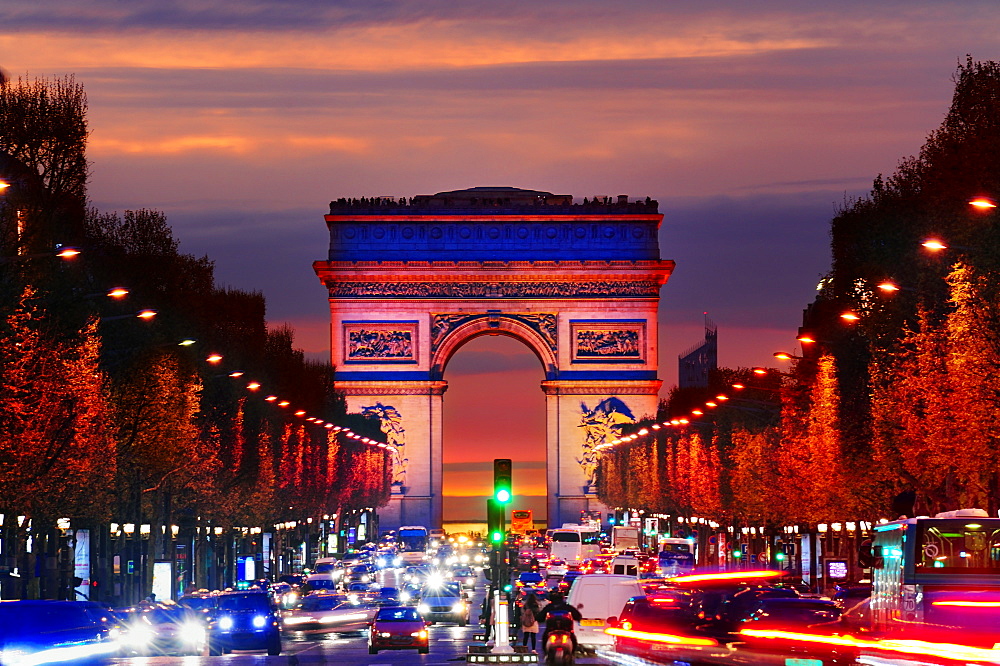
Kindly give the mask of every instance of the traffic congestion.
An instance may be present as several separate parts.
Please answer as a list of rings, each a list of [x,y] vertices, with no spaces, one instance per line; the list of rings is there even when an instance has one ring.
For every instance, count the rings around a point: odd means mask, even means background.
[[[872,579],[838,585],[828,593],[813,590],[781,569],[696,569],[694,543],[663,542],[653,550],[641,547],[634,527],[620,526],[607,533],[583,524],[508,536],[494,548],[474,534],[431,535],[427,528],[410,527],[407,540],[392,532],[338,556],[320,558],[298,573],[243,582],[234,590],[190,590],[175,600],[147,599],[131,608],[115,609],[84,601],[17,601],[0,603],[0,634],[3,638],[2,662],[14,666],[51,663],[168,663],[180,657],[211,659],[232,655],[365,664],[376,654],[405,662],[414,659],[565,664],[776,664],[787,666],[866,664],[999,664],[997,611],[1000,598],[981,585],[984,576],[995,575],[1000,520],[966,509],[935,518],[906,519],[883,525],[877,533]],[[924,598],[915,598],[908,582],[916,575]]]

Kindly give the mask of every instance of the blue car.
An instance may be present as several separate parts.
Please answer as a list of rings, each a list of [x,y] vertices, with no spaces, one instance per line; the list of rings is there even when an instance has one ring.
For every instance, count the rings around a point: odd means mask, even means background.
[[[266,650],[269,655],[279,655],[282,650],[279,618],[273,609],[268,595],[261,591],[222,593],[216,599],[216,606],[209,624],[209,653],[216,656],[236,650]]]
[[[83,664],[100,663],[116,653],[120,646],[113,636],[113,623],[96,613],[83,602],[23,600],[0,602],[0,662],[7,664],[29,663],[33,664],[60,663]]]

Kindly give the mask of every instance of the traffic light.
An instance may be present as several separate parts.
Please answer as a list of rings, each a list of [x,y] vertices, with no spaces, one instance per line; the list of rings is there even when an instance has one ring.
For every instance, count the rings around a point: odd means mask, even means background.
[[[491,498],[487,500],[487,509],[488,539],[491,545],[498,546],[502,544],[505,538],[505,526],[504,505],[499,503],[495,499]]]
[[[511,481],[512,463],[511,459],[494,459],[494,498],[496,502],[502,505],[508,504],[512,499],[512,485]]]

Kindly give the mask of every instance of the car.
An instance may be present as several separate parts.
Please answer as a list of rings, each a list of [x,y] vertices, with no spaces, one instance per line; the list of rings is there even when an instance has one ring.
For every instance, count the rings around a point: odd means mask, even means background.
[[[382,608],[377,611],[369,629],[369,654],[376,654],[383,649],[399,649],[416,648],[420,654],[427,654],[429,650],[427,623],[415,608],[404,606]]]
[[[572,587],[574,581],[582,575],[580,571],[576,570],[569,570],[562,578],[559,583],[558,591],[564,594],[564,596],[568,594]]]
[[[429,566],[421,565],[410,565],[412,566],[407,566],[403,573],[403,581],[407,583],[418,583],[423,584],[431,574],[431,570]]]
[[[349,602],[344,595],[324,592],[315,592],[304,597],[296,608],[285,613],[282,618],[282,629],[287,632],[294,631],[313,633],[346,632],[363,631],[374,617],[374,606]]]
[[[545,586],[545,579],[540,573],[533,571],[526,571],[520,573],[515,581],[515,586],[518,590],[524,588],[534,592],[540,596],[544,596],[547,590]]]
[[[676,598],[654,598],[647,596],[637,596],[629,599],[618,616],[609,616],[611,627],[622,632],[610,631],[614,637],[614,651],[619,654],[629,655],[649,660],[658,660],[663,658],[668,650],[663,643],[647,638],[660,634],[667,634],[675,636],[696,636],[697,632],[683,592],[679,592]]]
[[[546,565],[546,571],[549,576],[564,576],[568,571],[568,567],[565,561],[561,559],[555,558],[556,559],[549,560]]]
[[[187,606],[174,603],[159,603],[131,609],[123,623],[122,642],[127,653],[137,655],[201,655],[207,646],[207,623],[208,619],[204,613]]]
[[[830,623],[838,622],[843,611],[833,600],[806,598],[765,598],[758,601],[756,607],[744,621],[742,627],[758,629],[797,629]]]
[[[452,580],[460,583],[464,589],[475,589],[479,577],[476,571],[469,567],[456,567],[452,573]]]
[[[43,664],[66,659],[66,645],[72,645],[74,654],[82,661],[90,660],[98,662],[113,655],[120,647],[108,622],[98,617],[83,602],[60,601],[21,600],[0,602],[0,654],[3,658],[3,663]],[[14,656],[19,657],[19,662],[7,661]]]
[[[431,622],[453,622],[463,627],[468,624],[470,617],[470,605],[457,583],[443,583],[436,585],[426,585],[421,592],[421,599],[417,609],[423,618]]]
[[[279,655],[282,649],[279,618],[271,607],[268,595],[258,591],[228,592],[218,595],[216,609],[211,612],[208,643],[210,655],[216,656],[236,650],[266,650],[269,655]]]
[[[419,601],[421,592],[423,588],[423,584],[420,582],[407,582],[401,587],[399,594],[399,599],[402,604],[415,604]]]
[[[347,585],[358,582],[368,584],[376,581],[376,569],[373,565],[367,564],[362,564],[353,567],[344,575],[343,584]]]
[[[307,576],[306,581],[299,591],[305,594],[318,590],[335,590],[339,587],[338,582],[331,573],[324,573],[320,574],[311,574]]]

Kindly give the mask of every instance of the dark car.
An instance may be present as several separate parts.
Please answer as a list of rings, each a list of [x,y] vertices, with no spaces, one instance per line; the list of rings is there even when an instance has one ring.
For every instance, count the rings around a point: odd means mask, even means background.
[[[266,650],[269,655],[278,655],[282,650],[279,619],[271,607],[268,595],[258,591],[231,592],[218,595],[216,610],[212,612],[212,618],[209,627],[209,650],[211,655],[219,655],[235,650]]]
[[[373,565],[367,564],[363,564],[352,567],[348,573],[344,577],[344,584],[348,585],[352,583],[363,583],[367,584],[376,582],[376,569]]]
[[[757,603],[757,607],[743,623],[743,628],[770,629],[798,629],[839,621],[842,610],[831,600],[806,598],[764,598]]]
[[[379,609],[370,627],[369,636],[369,654],[376,654],[383,649],[401,649],[416,648],[420,654],[428,654],[429,648],[427,624],[414,607],[392,607]]]
[[[204,613],[186,606],[170,603],[137,608],[129,613],[124,623],[122,640],[128,652],[140,655],[201,655],[206,646],[207,636],[207,617]]]
[[[23,663],[40,664],[56,661],[65,661],[67,648],[71,648],[79,663],[100,663],[119,649],[118,642],[113,639],[110,623],[97,618],[83,602],[22,600],[0,602],[0,654],[4,657],[3,662],[8,664],[7,655],[17,655]]]
[[[558,591],[567,596],[573,583],[581,575],[581,572],[577,570],[569,570],[560,581],[558,585]]]
[[[668,650],[665,643],[651,639],[650,635],[665,634],[680,637],[676,642],[679,646],[684,644],[683,637],[690,637],[692,645],[702,644],[699,648],[711,647],[705,645],[704,637],[695,627],[694,619],[689,610],[689,599],[684,591],[663,593],[653,597],[646,596],[634,597],[628,600],[616,622],[612,622],[613,633],[616,652],[652,660],[662,659]]]

